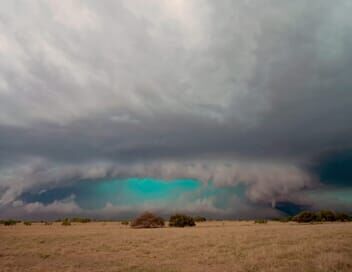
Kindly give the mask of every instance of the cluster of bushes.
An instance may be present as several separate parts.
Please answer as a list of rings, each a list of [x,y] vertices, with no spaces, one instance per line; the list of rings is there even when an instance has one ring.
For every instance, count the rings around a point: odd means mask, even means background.
[[[322,210],[320,211],[315,212],[309,211],[303,211],[298,214],[292,218],[292,221],[295,221],[300,223],[315,222],[326,222],[339,221],[343,222],[352,221],[352,218],[348,214],[339,212],[335,212],[330,210]]]
[[[6,220],[0,220],[0,224],[4,224],[2,225],[8,226],[17,225],[15,224],[22,222],[20,221],[10,219]]]
[[[165,223],[164,219],[160,217],[149,212],[146,212],[139,216],[130,223],[131,227],[136,228],[153,228],[164,227]],[[179,227],[196,226],[195,221],[196,221],[193,217],[182,214],[174,214],[176,215],[172,215],[169,219],[169,226],[172,227]],[[121,224],[127,225],[130,222],[126,221],[122,221]],[[196,218],[202,222],[207,220],[204,218]]]
[[[122,223],[120,224],[125,225],[129,225],[129,221],[125,220],[124,220],[120,222]]]
[[[21,223],[22,221],[9,219],[7,220],[0,220],[0,224],[2,224],[6,226],[16,225],[17,223]],[[43,223],[45,225],[52,225],[52,222],[48,221],[44,221],[42,220],[40,221],[23,221],[23,223],[25,226],[31,226],[33,222],[34,223],[36,222],[40,223]]]
[[[179,227],[194,226],[196,225],[195,222],[194,218],[191,217],[186,215],[180,214],[174,214],[176,215],[172,215],[169,220],[169,226],[172,227]]]

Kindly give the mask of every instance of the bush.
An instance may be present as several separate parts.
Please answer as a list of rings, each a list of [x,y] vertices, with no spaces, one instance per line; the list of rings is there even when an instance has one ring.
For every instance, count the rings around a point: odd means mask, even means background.
[[[71,224],[70,220],[67,218],[66,218],[62,221],[62,225],[65,226],[70,226]]]
[[[320,221],[318,222],[325,221],[336,221],[336,216],[334,212],[329,210],[323,210],[316,212],[315,217],[316,215],[315,221]]]
[[[182,227],[191,226],[195,226],[195,222],[193,218],[189,216],[181,214],[174,214],[176,215],[172,215],[169,220],[169,226],[172,227]]]
[[[125,220],[124,220],[120,222],[122,223],[120,224],[125,225],[129,225],[129,221]]]
[[[293,221],[299,222],[300,223],[304,223],[316,221],[316,214],[314,212],[308,211],[303,211],[293,217]]]
[[[131,227],[136,228],[156,228],[165,226],[164,219],[153,214],[149,212],[145,212],[139,216],[131,222]]]
[[[194,219],[195,222],[205,222],[208,220],[204,217],[200,216],[195,216]]]
[[[8,219],[10,220],[6,220],[2,221],[5,226],[7,226],[16,225],[17,221],[16,220]]]
[[[28,221],[24,221],[23,224],[27,226],[33,225],[32,224],[32,222]]]
[[[254,221],[254,223],[259,224],[267,224],[268,220],[264,219],[258,219]]]
[[[53,223],[49,221],[44,221],[44,225],[52,225]]]

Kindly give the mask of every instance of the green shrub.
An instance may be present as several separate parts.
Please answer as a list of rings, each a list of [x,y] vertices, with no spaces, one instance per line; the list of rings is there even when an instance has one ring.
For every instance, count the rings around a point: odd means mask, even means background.
[[[268,220],[264,219],[258,219],[254,221],[254,223],[259,224],[267,224]]]
[[[32,224],[32,222],[30,221],[24,221],[23,224],[27,226],[33,225]]]
[[[205,222],[208,220],[204,217],[200,216],[195,216],[194,219],[195,222]]]
[[[182,227],[191,226],[195,226],[195,222],[193,218],[189,216],[181,214],[174,214],[176,215],[172,215],[169,220],[169,226],[172,227]]]
[[[120,222],[122,223],[120,224],[125,225],[129,225],[129,221],[125,220],[124,220]]]
[[[149,212],[145,212],[132,221],[130,225],[134,228],[155,228],[164,227],[165,223],[164,224],[164,219],[153,214]]]
[[[62,221],[62,225],[65,226],[70,226],[71,225],[71,221],[67,218],[66,218]]]

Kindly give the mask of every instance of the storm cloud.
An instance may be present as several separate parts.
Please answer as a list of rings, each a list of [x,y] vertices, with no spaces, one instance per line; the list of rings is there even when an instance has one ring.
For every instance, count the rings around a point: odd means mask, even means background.
[[[80,208],[73,198],[55,199],[47,206],[40,202],[24,203],[23,194],[58,188],[84,180],[99,182],[110,178],[151,177],[169,180],[188,178],[200,180],[205,185],[211,180],[218,188],[243,184],[246,190],[242,198],[221,207],[211,206],[212,199],[195,197],[188,207],[177,207],[188,211],[200,205],[199,211],[217,213],[221,210],[229,215],[250,215],[260,208],[264,216],[277,214],[276,207],[284,204],[313,207],[322,206],[311,194],[317,190],[339,190],[342,186],[331,177],[331,171],[343,173],[344,177],[352,176],[347,162],[342,169],[330,170],[335,158],[350,154],[352,147],[352,19],[352,2],[347,0],[327,1],[260,1],[240,0],[202,1],[198,0],[150,1],[23,1],[3,1],[0,5],[0,215],[25,215],[34,211],[46,215],[60,210],[64,213],[91,213]],[[108,202],[106,210],[127,213],[137,207],[111,207]],[[346,210],[347,203],[329,199],[331,208],[340,207]],[[166,212],[173,206],[169,203],[160,208]],[[352,182],[344,180],[342,185],[350,188]]]

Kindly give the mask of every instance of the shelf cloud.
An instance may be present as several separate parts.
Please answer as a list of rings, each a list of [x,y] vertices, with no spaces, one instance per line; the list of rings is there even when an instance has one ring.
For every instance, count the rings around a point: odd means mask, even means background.
[[[9,1],[0,4],[0,216],[24,216],[34,212],[47,216],[51,211],[67,213],[94,213],[79,206],[70,192],[61,200],[53,196],[50,204],[24,201],[23,194],[37,194],[44,190],[54,190],[85,180],[98,183],[111,179],[141,178],[148,177],[172,182],[176,179],[197,179],[205,188],[211,181],[217,189],[245,185],[245,193],[232,202],[229,194],[227,205],[219,204],[220,196],[215,194],[212,199],[195,195],[177,208],[190,211],[194,209],[215,214],[221,210],[227,216],[261,216],[273,216],[280,212],[276,207],[285,204],[317,208],[324,200],[312,196],[318,191],[340,192],[341,188],[350,188],[352,137],[352,52],[352,21],[350,17],[352,4],[349,0],[325,1],[260,1],[241,0],[202,1],[198,0],[152,1],[135,0],[109,1]],[[146,208],[142,203],[138,206],[115,206],[107,200],[107,208],[93,214],[123,210],[125,215]],[[326,196],[332,208],[347,209],[352,199]],[[150,206],[167,213],[173,205],[171,201],[162,205],[155,203]],[[336,166],[343,157],[343,169]]]

